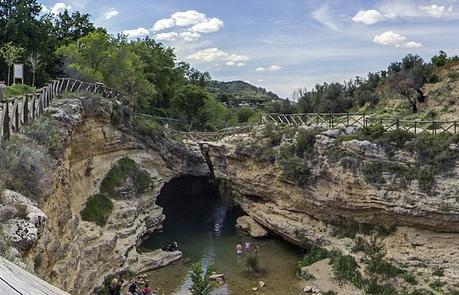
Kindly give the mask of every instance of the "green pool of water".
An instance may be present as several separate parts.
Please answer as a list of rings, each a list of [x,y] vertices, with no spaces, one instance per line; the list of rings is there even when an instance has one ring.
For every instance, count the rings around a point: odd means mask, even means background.
[[[184,259],[174,264],[147,274],[150,284],[162,294],[188,294],[191,281],[189,274],[191,262],[200,261],[204,267],[213,263],[217,272],[225,274],[225,285],[216,285],[212,294],[253,294],[252,288],[257,286],[260,279],[267,284],[256,294],[298,294],[301,289],[301,282],[295,277],[295,266],[301,255],[299,250],[282,240],[274,237],[270,238],[253,240],[244,233],[235,229],[235,220],[243,213],[237,209],[228,210],[215,190],[207,184],[207,180],[198,178],[180,178],[173,181],[165,186],[158,199],[157,204],[164,208],[166,216],[163,232],[152,236],[143,243],[142,248],[146,251],[163,247],[167,241],[177,241],[180,249],[184,255]],[[260,265],[262,270],[260,274],[255,275],[248,272],[245,264],[246,258],[237,256],[235,248],[238,243],[247,241],[255,243],[259,246],[258,256]]]

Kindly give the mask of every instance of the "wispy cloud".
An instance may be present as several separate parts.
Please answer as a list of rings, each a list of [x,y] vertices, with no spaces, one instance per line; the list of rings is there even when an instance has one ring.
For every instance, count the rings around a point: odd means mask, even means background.
[[[335,17],[331,14],[330,8],[328,4],[324,4],[311,13],[311,17],[329,28],[335,31],[340,31],[340,29],[338,25],[335,21]]]
[[[108,20],[120,14],[119,13],[115,8],[109,8],[103,15],[106,20]]]

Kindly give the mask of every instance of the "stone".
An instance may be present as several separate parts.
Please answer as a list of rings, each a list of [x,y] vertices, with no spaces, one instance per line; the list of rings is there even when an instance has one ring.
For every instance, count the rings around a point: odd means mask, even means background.
[[[240,216],[236,221],[236,226],[241,229],[248,232],[252,237],[257,238],[265,237],[269,234],[268,233],[265,229],[249,216]]]
[[[259,281],[258,284],[260,288],[262,288],[266,286],[266,283],[263,281]]]
[[[213,274],[208,278],[211,280],[215,280],[224,279],[224,274]]]
[[[305,286],[303,290],[305,293],[312,293],[312,289],[313,290],[311,286]]]
[[[252,291],[256,291],[254,292],[258,291],[258,288],[257,287],[253,287],[252,290]]]

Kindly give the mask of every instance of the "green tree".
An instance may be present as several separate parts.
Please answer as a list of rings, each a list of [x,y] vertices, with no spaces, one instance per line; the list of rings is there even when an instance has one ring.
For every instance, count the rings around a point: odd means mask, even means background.
[[[432,63],[438,67],[446,65],[448,61],[447,53],[445,51],[441,50],[440,50],[438,55],[433,56],[431,59]]]
[[[208,295],[212,292],[212,287],[210,283],[210,277],[211,267],[209,267],[205,272],[202,268],[202,267],[201,263],[195,263],[192,267],[191,277],[192,281],[191,292],[192,295]]]
[[[6,63],[8,67],[8,74],[7,81],[8,85],[11,85],[10,81],[11,75],[11,68],[16,60],[23,54],[24,50],[23,48],[14,46],[11,42],[7,42],[4,46],[0,48],[0,55],[2,56]]]
[[[210,115],[206,107],[210,99],[210,95],[208,91],[199,87],[192,85],[184,85],[179,91],[178,95],[173,98],[172,105],[173,111],[179,119],[180,119],[189,127],[185,128],[189,130],[196,129],[201,129],[205,128],[208,122]]]
[[[35,87],[35,82],[37,69],[38,69],[41,63],[41,57],[39,53],[33,53],[27,57],[27,63],[30,65],[32,74],[32,86]]]

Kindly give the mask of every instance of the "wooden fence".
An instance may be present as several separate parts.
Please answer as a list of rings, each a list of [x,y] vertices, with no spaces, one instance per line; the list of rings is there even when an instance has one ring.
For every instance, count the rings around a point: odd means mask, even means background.
[[[0,102],[0,135],[2,140],[7,140],[10,136],[11,132],[19,132],[22,126],[27,125],[43,114],[45,109],[49,106],[52,100],[60,94],[67,92],[86,93],[99,94],[106,98],[118,99],[122,98],[120,93],[103,85],[102,83],[91,83],[69,78],[61,78],[53,81],[40,89],[35,93],[6,99]]]
[[[459,121],[431,121],[401,120],[397,118],[379,118],[370,116],[363,114],[341,113],[342,114],[324,113],[287,114],[262,114],[261,121],[262,125],[270,123],[284,125],[302,125],[329,128],[364,127],[374,125],[380,125],[387,131],[398,130],[402,130],[418,134],[424,133],[435,134],[445,133],[450,134],[459,134]]]

